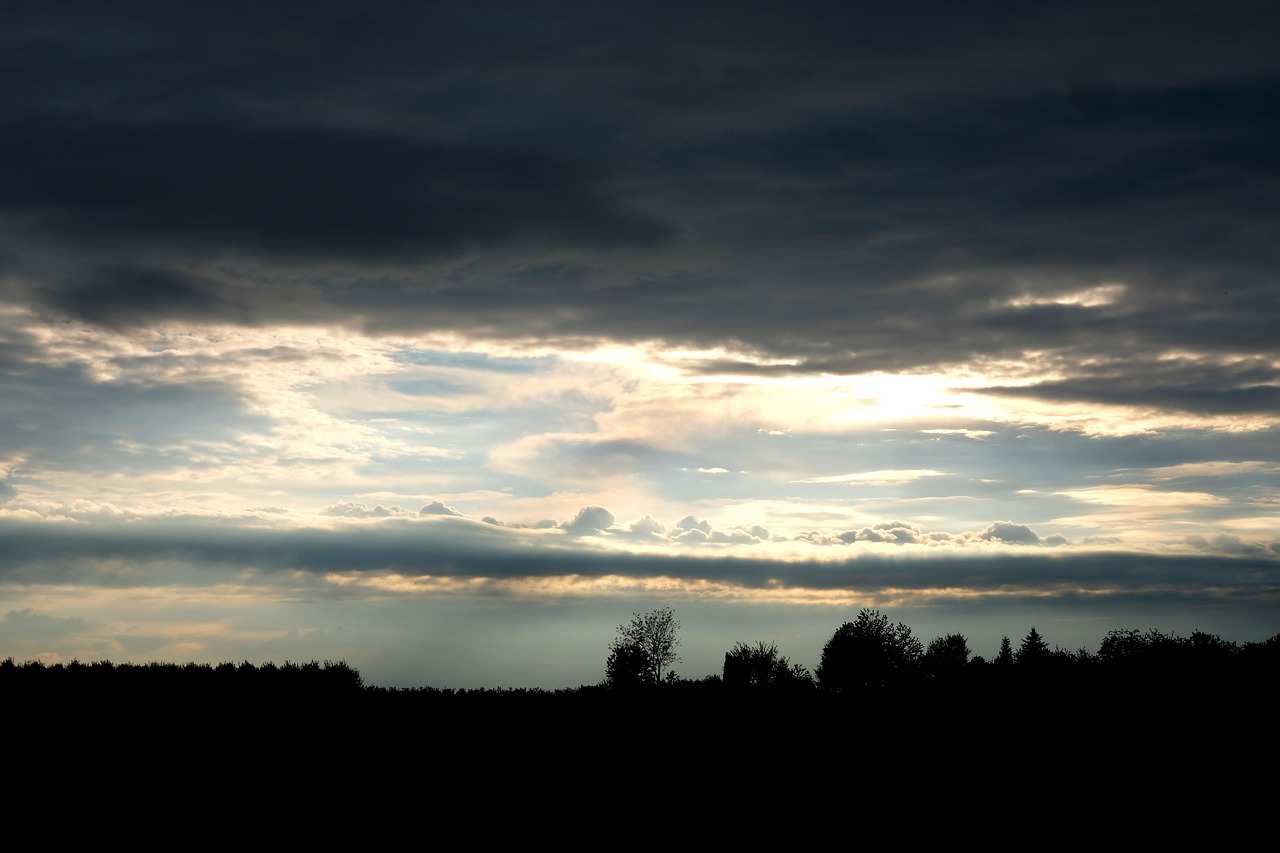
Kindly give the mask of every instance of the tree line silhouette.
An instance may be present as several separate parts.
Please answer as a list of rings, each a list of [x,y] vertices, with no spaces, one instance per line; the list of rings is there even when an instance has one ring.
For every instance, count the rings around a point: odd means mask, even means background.
[[[965,635],[951,632],[923,644],[908,626],[872,609],[862,609],[853,620],[840,625],[823,647],[819,664],[813,672],[783,656],[774,642],[738,643],[725,654],[722,673],[704,678],[699,683],[729,691],[772,691],[867,696],[916,691],[992,691],[1043,688],[1110,691],[1161,688],[1273,687],[1280,672],[1280,633],[1262,642],[1237,643],[1199,630],[1184,638],[1154,629],[1117,629],[1107,632],[1096,651],[1051,647],[1034,625],[1016,647],[1008,636],[1002,638],[998,652],[990,659],[974,654]],[[605,685],[616,690],[689,685],[669,668],[665,680],[656,679],[656,669],[646,662],[643,645],[634,642],[636,619],[626,632],[621,629],[607,662]]]
[[[608,644],[603,679],[573,688],[394,688],[371,685],[344,660],[274,665],[0,661],[0,703],[24,788],[42,795],[61,791],[76,779],[107,779],[103,768],[127,768],[133,775],[108,790],[136,808],[139,789],[175,810],[202,784],[206,802],[233,795],[260,811],[292,791],[303,791],[307,810],[285,811],[290,822],[344,832],[353,801],[382,818],[390,801],[408,813],[445,792],[448,812],[540,798],[549,811],[594,796],[641,803],[656,790],[678,802],[705,803],[718,790],[733,826],[748,826],[734,809],[752,783],[780,786],[799,802],[848,801],[875,818],[911,800],[958,820],[983,807],[981,780],[1002,779],[1001,802],[1114,816],[1139,787],[1182,798],[1178,812],[1203,813],[1206,796],[1226,802],[1247,782],[1235,766],[1243,759],[1265,768],[1274,754],[1274,690],[1280,670],[1280,637],[1242,644],[1199,632],[1184,638],[1154,630],[1111,630],[1095,651],[1054,649],[1035,627],[1018,642],[1005,637],[991,659],[973,654],[965,636],[954,632],[923,643],[908,628],[873,610],[862,610],[832,633],[813,672],[789,659],[773,641],[737,642],[725,652],[721,672],[694,679],[676,675],[679,623],[670,610],[638,615]],[[220,814],[213,822],[243,831],[244,821]],[[660,673],[646,648],[663,658]]]
[[[0,661],[0,695],[19,700],[73,701],[142,698],[217,704],[247,700],[312,704],[417,697],[421,698],[613,695],[634,699],[645,696],[766,694],[793,697],[806,695],[874,697],[951,692],[973,697],[1010,690],[1054,689],[1125,691],[1175,688],[1181,691],[1272,689],[1280,672],[1280,633],[1262,642],[1237,643],[1199,630],[1184,638],[1154,629],[1119,629],[1108,632],[1096,651],[1052,648],[1033,626],[1016,647],[1007,635],[992,659],[973,654],[965,635],[952,632],[923,644],[908,626],[867,608],[837,628],[825,645],[815,671],[791,662],[772,641],[739,642],[725,653],[722,671],[696,680],[680,677],[672,667],[678,662],[679,624],[670,608],[634,615],[609,645],[603,681],[574,688],[392,688],[370,685],[345,661],[219,664],[79,662],[55,663]]]

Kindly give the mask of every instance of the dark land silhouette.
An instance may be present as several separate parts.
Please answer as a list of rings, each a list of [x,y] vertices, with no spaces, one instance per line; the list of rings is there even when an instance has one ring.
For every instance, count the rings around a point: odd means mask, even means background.
[[[1157,630],[1119,629],[1107,633],[1096,650],[1052,648],[1033,626],[1020,644],[1006,639],[992,659],[972,654],[963,635],[950,634],[923,645],[902,622],[894,624],[877,611],[864,610],[833,633],[814,674],[784,657],[773,642],[739,643],[726,652],[723,671],[700,678],[683,678],[668,668],[662,677],[633,634],[622,629],[601,663],[606,675],[599,683],[560,688],[396,688],[371,685],[346,661],[218,664],[79,662],[47,664],[0,659],[0,692],[8,709],[38,717],[75,711],[156,721],[211,719],[233,726],[296,712],[304,719],[372,717],[386,719],[423,714],[476,718],[488,713],[581,710],[661,720],[678,710],[681,715],[731,711],[736,717],[758,711],[821,720],[825,714],[881,717],[899,726],[928,718],[929,727],[984,723],[982,715],[1008,708],[1007,727],[1015,728],[1035,716],[1080,714],[1082,726],[1101,713],[1113,726],[1131,715],[1243,713],[1262,702],[1269,707],[1280,680],[1280,633],[1263,642],[1239,643],[1199,631],[1183,638]],[[678,624],[666,610],[664,667],[678,660],[670,651]],[[1012,710],[1034,702],[1042,704],[1034,713]]]
[[[775,789],[788,807],[854,808],[872,821],[908,804],[952,825],[993,804],[1055,821],[1082,808],[1094,827],[1121,818],[1131,831],[1149,831],[1141,796],[1158,796],[1162,807],[1205,824],[1252,803],[1259,788],[1241,775],[1246,767],[1271,768],[1276,760],[1274,698],[1280,672],[1280,636],[1244,644],[1199,632],[1183,639],[1151,629],[1110,631],[1096,651],[1053,649],[1035,628],[988,659],[971,654],[964,636],[953,633],[924,644],[876,611],[864,611],[834,631],[815,674],[790,662],[772,642],[740,642],[726,652],[723,672],[693,679],[643,666],[570,689],[395,687],[370,685],[344,661],[272,664],[64,663],[0,661],[0,700],[28,791],[60,791],[72,780],[127,771],[131,786],[108,791],[106,802],[132,804],[139,790],[174,812],[199,791],[201,802],[224,796],[258,810],[285,795],[317,838],[333,803],[348,834],[354,814],[392,836],[405,815],[496,816],[513,804],[552,816],[574,803],[638,802],[658,791],[665,802],[691,808],[740,809],[742,797]],[[729,830],[748,838],[746,813],[734,812]],[[650,620],[669,641],[674,620]],[[603,655],[629,646],[623,630]],[[674,644],[658,644],[666,667]]]

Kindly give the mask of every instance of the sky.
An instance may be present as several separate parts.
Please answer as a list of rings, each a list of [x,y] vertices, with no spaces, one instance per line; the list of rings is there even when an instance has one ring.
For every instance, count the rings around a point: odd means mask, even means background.
[[[765,641],[812,671],[834,630],[867,606],[907,625],[922,642],[957,631],[985,658],[1035,628],[1052,647],[1095,651],[1109,630],[1133,628],[1259,642],[1280,630],[1280,13],[1268,2],[541,3],[363,2],[48,2],[0,9],[0,658],[62,662],[347,662],[375,686],[570,688],[600,682],[615,629],[635,613],[670,606],[680,622],[680,677],[716,675],[735,643]]]

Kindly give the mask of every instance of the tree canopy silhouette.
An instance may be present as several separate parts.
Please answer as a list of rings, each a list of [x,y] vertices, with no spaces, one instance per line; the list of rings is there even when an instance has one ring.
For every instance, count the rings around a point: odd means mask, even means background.
[[[642,614],[634,613],[631,621],[619,626],[617,637],[611,642],[609,659],[606,663],[607,678],[611,684],[615,683],[615,673],[630,684],[639,675],[639,683],[661,683],[663,669],[680,660],[676,649],[681,645],[677,634],[680,624],[669,607]]]
[[[940,679],[956,678],[960,676],[969,662],[971,652],[967,640],[962,634],[952,633],[935,639],[930,642],[922,659],[922,670],[929,678]]]
[[[887,617],[875,610],[862,609],[854,621],[844,623],[824,646],[816,673],[818,685],[824,689],[844,691],[908,684],[917,676],[924,651],[920,641],[913,636],[911,629],[902,623],[890,623]]]
[[[615,644],[611,648],[610,653],[606,661],[606,683],[615,688],[625,689],[654,684],[656,679],[654,667],[651,658],[644,648],[635,644]]]

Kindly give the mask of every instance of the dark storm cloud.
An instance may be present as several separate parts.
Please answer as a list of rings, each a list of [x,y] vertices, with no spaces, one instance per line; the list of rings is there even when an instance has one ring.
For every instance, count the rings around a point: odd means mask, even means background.
[[[247,306],[225,287],[215,282],[173,271],[112,265],[77,269],[70,280],[49,282],[38,297],[48,306],[57,309],[75,319],[107,326],[131,325],[150,320],[170,320],[243,322],[249,318]]]
[[[2,209],[34,219],[40,233],[72,243],[99,245],[316,259],[381,260],[413,259],[471,248],[535,241],[574,247],[644,244],[664,237],[662,224],[631,214],[594,187],[590,171],[550,153],[487,145],[461,146],[323,128],[273,129],[225,122],[131,125],[45,121],[32,126],[26,123],[0,126]]]
[[[218,4],[216,8],[137,4],[40,4],[9,11],[0,38],[0,244],[12,276],[0,292],[99,322],[151,322],[163,317],[254,323],[301,319],[362,323],[374,330],[482,330],[485,334],[599,336],[715,346],[729,342],[789,362],[770,371],[814,372],[898,369],[1047,350],[1142,359],[1173,348],[1274,353],[1280,259],[1280,66],[1272,40],[1278,13],[1267,3],[914,4],[893,9],[779,4]],[[1126,289],[1108,304],[1065,305],[1062,293],[1117,282]],[[1271,407],[1265,386],[1219,406]]]
[[[1280,371],[1266,359],[1253,359],[1220,365],[1205,364],[1189,359],[1167,359],[1156,362],[1116,362],[1075,367],[1076,377],[1018,387],[997,386],[974,390],[992,394],[1070,402],[1092,401],[1103,403],[1202,413],[1280,415]]]

